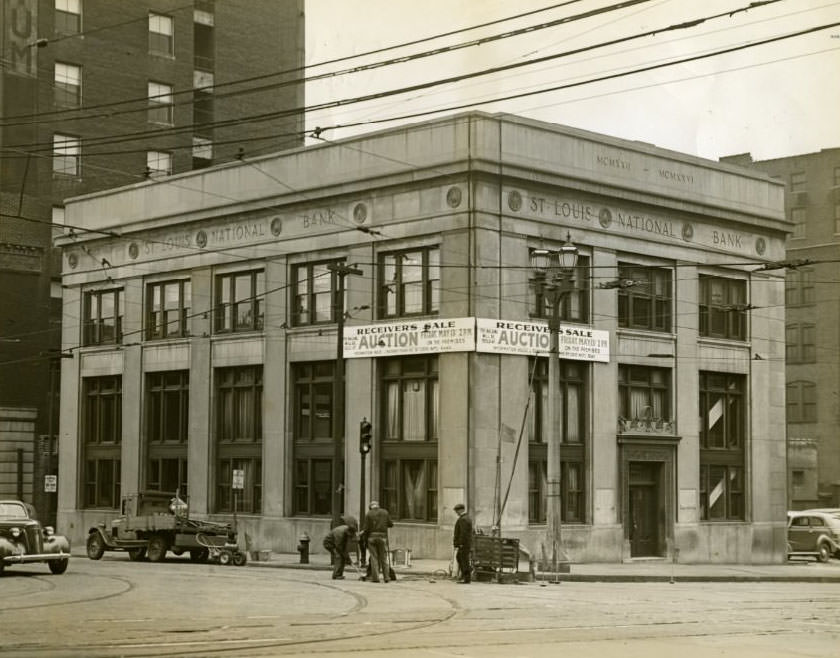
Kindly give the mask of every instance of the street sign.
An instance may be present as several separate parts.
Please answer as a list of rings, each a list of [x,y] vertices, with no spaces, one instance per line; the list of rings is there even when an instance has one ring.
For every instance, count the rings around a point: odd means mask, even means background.
[[[244,490],[244,475],[245,473],[243,469],[234,469],[233,472],[232,488],[237,489]]]
[[[44,492],[57,492],[57,475],[44,475]]]

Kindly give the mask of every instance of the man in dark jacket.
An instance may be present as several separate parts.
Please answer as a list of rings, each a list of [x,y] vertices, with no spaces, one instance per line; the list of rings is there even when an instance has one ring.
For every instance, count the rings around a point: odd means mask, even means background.
[[[326,536],[323,541],[323,546],[331,552],[333,565],[332,579],[345,579],[343,575],[345,564],[349,559],[349,548],[350,540],[355,536],[357,528],[357,522],[351,516],[348,520],[342,519],[342,523],[331,530]]]
[[[369,506],[369,510],[365,516],[363,531],[367,542],[368,562],[371,568],[370,573],[371,582],[379,583],[379,573],[382,572],[383,582],[388,583],[390,579],[389,561],[387,555],[387,549],[388,529],[394,525],[387,510],[378,506],[378,501],[372,501]]]
[[[471,552],[474,530],[474,525],[470,516],[466,513],[466,509],[464,505],[459,503],[455,505],[453,509],[459,516],[454,527],[453,544],[456,550],[456,558],[461,575],[457,583],[469,584],[471,581]]]

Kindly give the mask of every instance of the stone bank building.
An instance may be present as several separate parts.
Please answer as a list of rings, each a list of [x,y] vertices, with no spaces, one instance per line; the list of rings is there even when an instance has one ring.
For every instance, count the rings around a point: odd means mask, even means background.
[[[347,513],[359,515],[362,500],[378,499],[395,520],[390,545],[411,548],[415,556],[449,557],[455,503],[465,502],[481,529],[495,525],[535,553],[545,538],[547,445],[554,440],[561,460],[562,547],[572,561],[608,561],[672,555],[689,562],[771,562],[784,560],[786,495],[784,328],[784,243],[787,231],[782,185],[761,173],[618,139],[507,115],[470,113],[229,164],[67,200],[66,223],[87,229],[63,238],[64,317],[61,389],[59,527],[79,543],[90,525],[117,514],[121,495],[147,489],[187,492],[194,516],[237,520],[253,548],[293,553],[302,532],[319,539],[329,526],[334,492]],[[549,307],[529,267],[532,250],[557,248],[569,239],[580,253],[560,309],[556,430],[546,427]],[[362,419],[372,422],[372,450],[362,461],[358,433]]]

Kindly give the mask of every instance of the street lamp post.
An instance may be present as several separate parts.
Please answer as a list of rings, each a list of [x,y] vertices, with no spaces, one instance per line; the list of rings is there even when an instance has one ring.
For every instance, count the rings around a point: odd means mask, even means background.
[[[531,252],[530,263],[534,276],[534,283],[541,296],[550,305],[549,328],[550,333],[548,379],[548,397],[546,413],[547,469],[547,513],[546,544],[549,549],[554,573],[558,571],[558,553],[562,553],[561,562],[568,564],[561,542],[562,502],[560,441],[561,435],[557,428],[558,412],[557,395],[558,391],[560,306],[564,298],[573,291],[572,283],[579,249],[572,243],[568,231],[567,238],[558,250],[537,249]]]

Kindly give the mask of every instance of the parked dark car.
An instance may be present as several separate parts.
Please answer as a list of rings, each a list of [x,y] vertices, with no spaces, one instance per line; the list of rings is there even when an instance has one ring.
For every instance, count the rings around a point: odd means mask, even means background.
[[[52,574],[61,574],[66,571],[70,556],[70,544],[68,538],[56,534],[51,526],[43,528],[37,518],[35,508],[30,504],[17,500],[0,500],[0,574],[11,565],[34,562],[46,562]]]
[[[799,556],[812,556],[825,563],[833,556],[840,558],[840,512],[817,510],[804,510],[788,513],[788,528],[787,532],[788,552],[788,558]]]

